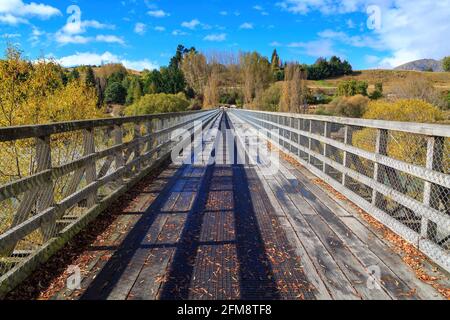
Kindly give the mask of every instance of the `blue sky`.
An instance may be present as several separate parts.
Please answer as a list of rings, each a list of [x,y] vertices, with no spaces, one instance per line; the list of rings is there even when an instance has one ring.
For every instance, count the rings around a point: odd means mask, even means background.
[[[194,46],[201,51],[244,51],[257,50],[268,57],[275,47],[283,60],[313,63],[318,57],[336,55],[349,60],[355,69],[388,68],[419,58],[440,58],[450,54],[450,0],[433,1],[379,0],[277,0],[273,1],[201,0],[192,1],[170,0],[89,0],[68,1],[62,0],[0,0],[0,49],[4,50],[7,41],[18,43],[28,57],[34,59],[43,55],[53,57],[66,66],[77,64],[98,64],[102,62],[121,62],[133,69],[153,68],[167,64],[177,45]],[[77,19],[78,7],[81,19]]]

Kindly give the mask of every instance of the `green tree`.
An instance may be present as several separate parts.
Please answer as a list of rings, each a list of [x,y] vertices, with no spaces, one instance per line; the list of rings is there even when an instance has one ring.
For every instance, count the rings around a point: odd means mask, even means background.
[[[75,80],[79,80],[80,78],[80,74],[77,68],[74,68],[70,73],[68,78],[70,78],[68,79],[72,81]]]
[[[120,83],[118,82],[112,82],[107,85],[105,92],[105,102],[108,103],[120,104],[124,104],[126,100],[127,92],[126,88]]]
[[[443,67],[444,71],[449,72],[450,72],[450,56],[448,56],[444,58],[443,61]]]
[[[370,99],[375,100],[379,99],[383,97],[383,84],[381,82],[377,82],[375,85],[375,89],[370,96]]]
[[[274,80],[275,81],[281,81],[284,79],[284,75],[281,61],[276,49],[274,49],[271,59],[271,68]]]
[[[175,94],[167,94],[161,93],[159,94],[148,94],[144,96],[137,102],[130,106],[125,109],[125,114],[130,116],[135,115],[141,115],[157,113],[179,112],[187,110],[189,106],[189,102],[186,98],[183,93]]]
[[[139,78],[135,76],[131,78],[127,91],[126,104],[129,105],[139,100],[143,94],[142,92],[142,88],[141,83]]]
[[[95,87],[96,83],[96,80],[93,68],[89,66],[90,67],[87,67],[86,71],[85,84],[89,87]]]

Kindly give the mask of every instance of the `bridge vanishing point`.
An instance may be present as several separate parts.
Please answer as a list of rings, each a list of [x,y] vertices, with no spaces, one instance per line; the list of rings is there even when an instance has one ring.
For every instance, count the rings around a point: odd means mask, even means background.
[[[450,129],[448,125],[408,123],[241,110],[213,110],[70,122],[32,126],[0,128],[0,146],[10,158],[0,159],[1,173],[22,160],[29,173],[0,186],[0,296],[7,299],[35,298],[58,299],[253,299],[442,299],[450,296]],[[171,150],[181,142],[170,139],[175,130],[184,129],[190,133],[181,140],[186,150],[191,150],[191,138],[198,130],[197,121],[202,121],[203,129],[211,129],[190,156],[195,157],[198,149],[209,158],[233,160],[206,164],[170,163]],[[239,146],[247,147],[253,144],[266,145],[282,153],[275,174],[266,170],[272,156],[246,153],[244,165],[237,162]],[[251,127],[263,134],[244,138]],[[225,128],[231,130],[231,137],[222,134]]]

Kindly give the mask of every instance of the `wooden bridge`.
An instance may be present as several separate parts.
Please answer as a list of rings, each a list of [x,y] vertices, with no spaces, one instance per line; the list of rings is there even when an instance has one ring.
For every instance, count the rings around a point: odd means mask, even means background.
[[[1,173],[16,167],[29,170],[0,187],[0,297],[20,299],[28,289],[34,297],[58,299],[419,299],[443,299],[450,289],[450,225],[449,126],[247,111],[248,110],[217,110],[84,121],[0,129],[0,147],[12,157],[0,160]],[[182,152],[188,162],[170,162],[170,156]],[[77,241],[85,233],[93,233],[91,241]],[[272,152],[265,152],[253,147],[267,145]],[[197,144],[191,137],[207,132]],[[109,223],[96,228],[102,219]],[[51,267],[58,271],[49,276]]]

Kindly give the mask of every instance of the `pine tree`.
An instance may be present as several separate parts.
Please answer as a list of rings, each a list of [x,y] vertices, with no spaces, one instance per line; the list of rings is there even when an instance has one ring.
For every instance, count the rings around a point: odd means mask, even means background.
[[[89,66],[86,71],[86,75],[85,82],[86,86],[90,87],[94,87],[96,85],[96,81],[94,72],[92,68],[92,67]]]
[[[280,62],[280,58],[278,54],[276,49],[275,48],[272,54],[271,61],[271,67],[273,71],[275,71],[279,70],[281,65]]]

